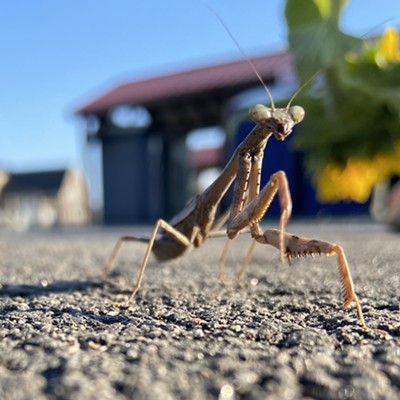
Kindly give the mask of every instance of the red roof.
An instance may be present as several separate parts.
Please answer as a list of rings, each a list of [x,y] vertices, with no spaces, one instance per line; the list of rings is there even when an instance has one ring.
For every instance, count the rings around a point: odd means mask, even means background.
[[[219,166],[223,163],[224,159],[224,151],[223,147],[216,147],[212,148],[208,148],[196,150],[189,150],[189,160],[191,165],[197,168],[204,168],[214,166]]]
[[[130,82],[119,85],[78,109],[77,113],[86,114],[104,112],[113,107],[124,104],[137,104],[146,105],[167,99],[214,89],[257,81],[254,71],[246,60],[232,62],[186,71],[139,81]],[[291,53],[283,52],[250,59],[260,75],[266,80],[275,78],[292,60]]]

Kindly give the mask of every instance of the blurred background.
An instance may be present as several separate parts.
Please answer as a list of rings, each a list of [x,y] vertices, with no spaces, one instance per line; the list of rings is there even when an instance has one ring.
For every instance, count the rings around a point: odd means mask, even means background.
[[[190,197],[202,190],[217,176],[236,147],[253,127],[247,116],[247,109],[256,103],[269,104],[269,99],[247,62],[216,17],[203,3],[180,0],[147,2],[70,1],[66,3],[41,0],[33,2],[22,0],[2,4],[0,19],[0,82],[0,226],[20,230],[36,226],[149,223],[160,217],[169,218],[185,206]],[[397,0],[375,1],[311,1],[258,0],[239,2],[209,0],[205,3],[221,17],[269,87],[276,103],[285,105],[300,84],[319,70],[323,71],[296,100],[305,108],[309,125],[299,126],[289,140],[279,143],[271,139],[264,156],[263,183],[267,182],[271,173],[283,168],[288,176],[294,203],[294,215],[303,217],[354,215],[372,216],[393,225],[398,224],[400,203],[396,180],[400,170],[399,77],[398,36],[400,5]],[[280,211],[274,203],[268,216],[276,216]],[[358,43],[356,37],[364,36],[367,45]],[[318,119],[327,110],[327,119]],[[352,99],[359,107],[346,102]],[[353,125],[348,132],[342,127]]]

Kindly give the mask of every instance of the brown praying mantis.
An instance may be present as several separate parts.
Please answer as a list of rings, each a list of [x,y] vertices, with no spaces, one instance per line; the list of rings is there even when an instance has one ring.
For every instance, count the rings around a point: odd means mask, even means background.
[[[256,243],[269,244],[279,250],[281,262],[285,255],[289,262],[294,257],[322,254],[336,256],[342,284],[343,293],[345,301],[341,309],[346,309],[354,300],[361,325],[365,327],[363,315],[359,301],[355,293],[350,272],[343,249],[338,245],[321,240],[304,238],[284,232],[291,215],[292,203],[286,174],[282,171],[275,172],[260,192],[261,167],[265,148],[269,139],[273,135],[279,141],[285,140],[292,131],[293,127],[303,120],[305,113],[301,106],[290,106],[290,102],[285,108],[276,108],[271,97],[271,108],[258,104],[250,109],[250,116],[257,125],[236,149],[220,175],[204,192],[193,198],[187,206],[169,222],[159,218],[154,227],[150,237],[124,236],[118,239],[103,272],[104,276],[108,275],[117,257],[123,243],[134,241],[146,242],[148,244],[135,286],[129,298],[128,303],[132,301],[141,286],[151,251],[160,262],[176,258],[184,254],[189,248],[202,246],[208,238],[226,235],[218,229],[227,221],[226,234],[229,239],[220,260],[220,278],[224,281],[224,267],[226,255],[230,244],[242,232],[250,230],[253,241],[238,275],[238,281],[241,285],[246,268],[250,261]],[[260,222],[276,194],[278,194],[281,211],[279,229],[268,229],[263,232],[260,226]],[[223,197],[235,181],[231,207],[220,218],[216,218],[217,209]]]
[[[305,111],[301,106],[290,106],[298,93],[313,79],[315,75],[297,90],[285,108],[276,108],[271,93],[249,59],[245,56],[270,98],[271,108],[258,103],[250,109],[250,118],[257,124],[254,128],[236,149],[218,178],[202,193],[194,197],[184,209],[168,222],[160,218],[155,224],[150,237],[124,236],[118,239],[104,268],[103,275],[108,276],[124,243],[135,241],[147,243],[147,247],[134,288],[127,302],[131,303],[141,286],[151,251],[160,262],[173,259],[181,256],[191,248],[203,245],[208,238],[227,235],[228,239],[220,260],[220,279],[224,282],[224,266],[230,244],[241,233],[250,231],[253,241],[242,265],[238,277],[238,282],[241,286],[247,266],[250,263],[256,242],[271,245],[279,250],[281,262],[286,257],[290,263],[292,258],[317,254],[323,254],[336,257],[341,279],[344,303],[341,309],[346,309],[354,300],[361,325],[366,328],[361,307],[355,292],[348,264],[342,247],[326,241],[301,237],[284,232],[291,216],[292,202],[287,179],[283,170],[273,174],[267,184],[260,190],[261,167],[265,148],[272,135],[279,141],[285,140],[291,133],[294,127],[304,119]],[[279,228],[262,231],[260,222],[277,194],[281,210]],[[218,206],[228,190],[234,183],[234,187],[231,205],[228,211],[217,217]],[[237,42],[228,31],[240,51],[244,54]],[[226,231],[219,230],[226,222]]]

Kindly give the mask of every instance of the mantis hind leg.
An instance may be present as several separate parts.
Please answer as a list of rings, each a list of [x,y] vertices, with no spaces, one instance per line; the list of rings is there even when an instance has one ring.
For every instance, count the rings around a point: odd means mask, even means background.
[[[134,236],[121,236],[117,241],[107,262],[106,263],[103,268],[102,275],[104,278],[108,277],[123,246],[126,242],[137,242],[135,241],[144,242],[148,243],[148,239],[143,238]]]
[[[134,287],[130,296],[125,305],[131,303],[141,286],[144,275],[148,262],[151,251],[153,248],[159,229],[162,229],[169,233],[173,238],[183,245],[187,247],[191,245],[190,240],[184,235],[164,220],[159,219],[156,223],[149,238],[148,239],[132,236],[124,236],[118,239],[115,245],[110,257],[103,270],[103,275],[107,276],[111,270],[114,263],[124,243],[136,241],[144,242],[148,243],[142,264]]]

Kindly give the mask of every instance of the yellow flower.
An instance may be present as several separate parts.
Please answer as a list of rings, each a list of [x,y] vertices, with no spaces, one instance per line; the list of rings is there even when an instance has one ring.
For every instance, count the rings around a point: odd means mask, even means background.
[[[376,54],[375,58],[376,62],[379,66],[384,66],[388,64],[386,63],[393,62],[400,62],[399,37],[398,32],[393,28],[387,28],[382,36],[379,44],[378,45]]]
[[[390,154],[383,153],[379,153],[370,160],[366,159],[349,159],[344,167],[339,166],[333,163],[327,164],[321,172],[316,175],[317,196],[320,201],[325,202],[335,202],[341,200],[352,200],[361,203],[367,201],[375,185],[379,182],[389,178],[394,175],[400,175],[400,141],[395,145],[395,152]]]

